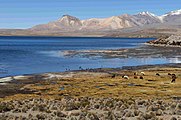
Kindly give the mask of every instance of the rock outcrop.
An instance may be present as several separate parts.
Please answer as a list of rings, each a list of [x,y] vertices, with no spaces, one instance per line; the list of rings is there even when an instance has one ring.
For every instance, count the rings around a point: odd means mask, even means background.
[[[160,45],[173,46],[181,46],[181,36],[179,35],[172,35],[168,37],[162,37],[152,41],[147,42],[150,44]]]

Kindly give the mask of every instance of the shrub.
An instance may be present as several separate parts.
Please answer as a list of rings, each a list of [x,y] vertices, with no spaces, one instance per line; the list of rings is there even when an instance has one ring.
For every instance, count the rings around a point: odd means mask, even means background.
[[[0,104],[0,112],[5,112],[10,111],[14,108],[13,107],[7,104]]]

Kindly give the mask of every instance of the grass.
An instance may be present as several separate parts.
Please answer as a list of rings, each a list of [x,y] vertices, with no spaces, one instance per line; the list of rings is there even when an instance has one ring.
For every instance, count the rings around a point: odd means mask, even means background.
[[[8,97],[10,98],[27,97],[29,96],[49,98],[54,99],[52,98],[58,99],[66,96],[75,97],[96,97],[94,98],[101,97],[122,98],[146,98],[144,99],[153,98],[163,98],[168,99],[172,97],[173,96],[181,96],[181,73],[181,68],[153,68],[155,69],[143,70],[145,73],[144,79],[134,79],[134,77],[133,73],[136,72],[138,73],[138,77],[141,71],[122,71],[122,70],[115,72],[116,76],[115,78],[111,78],[111,75],[102,77],[98,76],[79,76],[72,78],[66,78],[58,80],[49,80],[41,82],[38,84],[32,84],[25,86],[25,88],[32,89],[38,91],[39,94],[34,93],[36,94],[26,95],[19,94],[12,96]],[[171,83],[171,77],[167,75],[169,74],[167,73],[174,73],[176,74],[178,78],[177,77],[176,83]],[[127,75],[131,78],[128,80],[124,79],[121,75]],[[156,72],[160,74],[160,76],[156,76]],[[65,89],[60,89],[62,87]]]

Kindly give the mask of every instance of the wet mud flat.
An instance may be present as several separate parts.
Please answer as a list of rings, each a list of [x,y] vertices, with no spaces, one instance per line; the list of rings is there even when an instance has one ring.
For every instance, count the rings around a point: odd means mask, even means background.
[[[101,50],[87,50],[67,51],[63,51],[63,55],[67,57],[71,57],[78,56],[91,58],[89,57],[95,57],[112,58],[143,58],[147,57],[154,58],[172,58],[174,57],[181,58],[181,49],[179,47],[163,46],[157,46],[145,44],[146,45],[140,46],[142,47],[132,48],[119,49]]]
[[[0,78],[0,98],[5,98],[3,97],[10,96],[16,94],[29,94],[34,93],[34,91],[27,89],[22,89],[25,85],[38,83],[39,82],[41,81],[42,75],[25,75],[23,76],[14,76],[2,78]]]
[[[2,99],[6,98],[13,96],[17,94],[21,94],[24,96],[28,95],[47,96],[51,96],[52,98],[68,96],[75,97],[79,97],[92,96],[96,97],[101,96],[110,97],[118,97],[122,98],[131,96],[136,97],[154,97],[160,94],[160,97],[172,98],[173,97],[181,94],[179,91],[180,89],[179,85],[181,84],[181,64],[167,64],[163,65],[159,65],[131,66],[120,68],[104,68],[84,70],[64,72],[60,73],[47,73],[36,75],[29,75],[15,76],[3,78],[0,79],[1,83],[0,85],[1,87],[0,91]],[[175,83],[171,83],[172,78],[169,74],[176,74],[177,78]],[[137,90],[139,91],[132,92],[132,90]],[[123,76],[127,76],[126,80]],[[143,87],[146,91],[142,91]],[[143,71],[145,75],[142,74]],[[4,80],[4,82],[1,81]]]

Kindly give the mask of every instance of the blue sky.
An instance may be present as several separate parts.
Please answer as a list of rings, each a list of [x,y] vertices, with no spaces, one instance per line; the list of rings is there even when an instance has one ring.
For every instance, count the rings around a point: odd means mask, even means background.
[[[170,11],[174,10],[181,9],[181,0],[0,0],[0,28],[28,28],[41,23],[46,23],[50,21],[56,20],[62,16],[62,15],[67,14],[75,16],[81,19],[85,19],[94,17],[101,18],[107,17],[115,15],[120,15],[126,13],[131,14],[135,14],[144,11],[148,11],[154,13],[158,15],[161,15]]]

